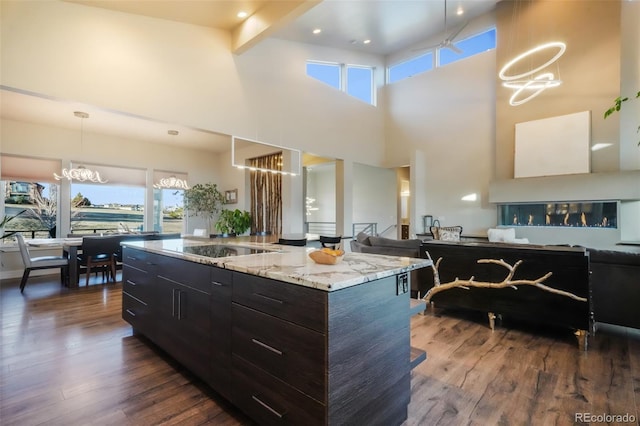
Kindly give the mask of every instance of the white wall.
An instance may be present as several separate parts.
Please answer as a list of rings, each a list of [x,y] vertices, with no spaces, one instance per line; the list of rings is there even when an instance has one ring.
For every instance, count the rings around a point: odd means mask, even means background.
[[[495,51],[489,51],[387,86],[389,143],[387,153],[387,163],[398,166],[424,160],[424,164],[416,164],[421,171],[414,176],[421,181],[410,183],[416,192],[423,192],[416,200],[420,200],[423,210],[420,215],[430,214],[443,225],[463,225],[465,234],[481,234],[496,221],[496,209],[487,200],[488,186],[494,175],[493,155],[495,120]],[[471,193],[478,193],[478,202],[461,201],[462,196]]]
[[[397,189],[396,174],[395,170],[364,165],[355,163],[353,169],[353,223],[377,223],[378,233],[381,233],[390,226],[396,225],[397,219]],[[394,237],[395,231],[392,234],[383,234],[388,237]]]
[[[296,148],[321,155],[331,156],[340,151],[342,158],[351,158],[366,164],[381,164],[384,156],[384,116],[381,108],[373,107],[306,76],[305,60],[309,59],[375,66],[377,85],[383,86],[384,64],[382,57],[272,39],[268,39],[238,57],[230,53],[230,40],[227,32],[197,26],[128,14],[59,1],[2,1],[1,82],[6,86],[161,120]],[[384,104],[384,96],[381,92],[379,102]]]

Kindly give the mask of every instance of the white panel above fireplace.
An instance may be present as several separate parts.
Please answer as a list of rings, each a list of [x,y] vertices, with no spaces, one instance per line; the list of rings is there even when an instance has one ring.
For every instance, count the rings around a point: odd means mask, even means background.
[[[591,115],[590,110],[566,115],[515,124],[515,149],[514,178],[590,173],[590,131]]]

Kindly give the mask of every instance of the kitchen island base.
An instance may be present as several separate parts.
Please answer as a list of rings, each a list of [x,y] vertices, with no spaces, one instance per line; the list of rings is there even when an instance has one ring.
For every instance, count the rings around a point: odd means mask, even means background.
[[[131,324],[136,332],[144,335],[260,424],[350,425],[398,425],[406,420],[410,394],[410,376],[412,351],[410,345],[410,302],[407,282],[409,273],[402,272],[332,291],[327,291],[149,252],[137,248],[125,247],[123,275],[123,318]]]

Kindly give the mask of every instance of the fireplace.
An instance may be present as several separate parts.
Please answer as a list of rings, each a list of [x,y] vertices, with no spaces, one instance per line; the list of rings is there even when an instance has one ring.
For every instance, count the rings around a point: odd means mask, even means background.
[[[592,201],[578,202],[565,202],[525,203],[498,204],[498,225],[505,226],[582,228],[599,228],[618,229],[618,201]]]

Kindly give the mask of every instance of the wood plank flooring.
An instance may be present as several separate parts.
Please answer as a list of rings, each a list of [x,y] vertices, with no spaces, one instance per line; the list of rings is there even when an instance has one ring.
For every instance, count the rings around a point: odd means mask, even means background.
[[[7,425],[252,425],[250,420],[142,337],[132,336],[131,327],[120,318],[121,283],[104,285],[99,279],[87,287],[71,290],[59,286],[56,275],[30,278],[24,294],[19,293],[18,280],[0,280],[0,425]],[[505,320],[493,333],[487,325],[486,315],[437,311],[412,318],[412,345],[427,351],[428,358],[414,370],[412,377],[412,398],[406,425],[551,425],[588,424],[576,421],[575,413],[635,415],[634,423],[606,422],[597,424],[638,424],[640,400],[640,331],[625,329],[601,329],[591,339],[588,353],[579,350],[571,332],[532,328]]]

